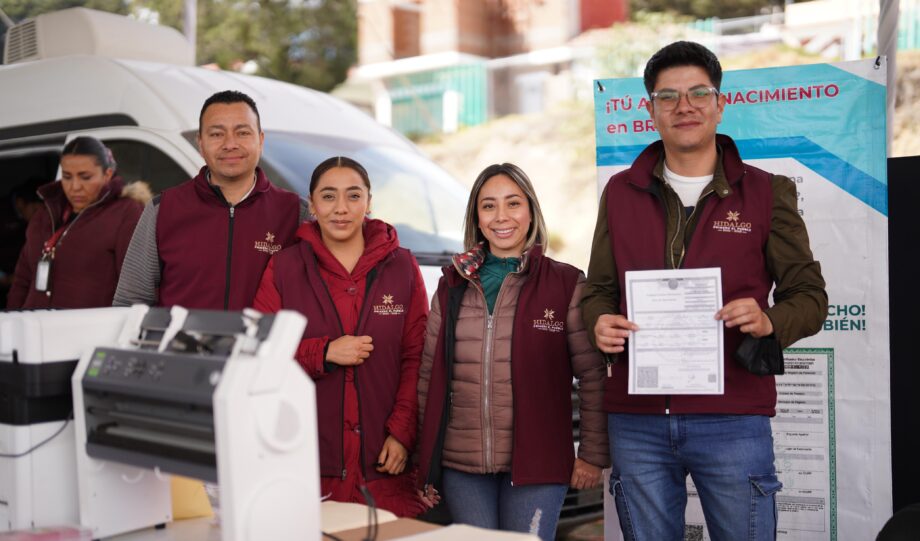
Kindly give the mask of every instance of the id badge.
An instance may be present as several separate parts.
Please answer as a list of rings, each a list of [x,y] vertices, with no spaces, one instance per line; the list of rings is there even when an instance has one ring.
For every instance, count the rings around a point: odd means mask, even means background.
[[[37,265],[35,281],[35,289],[38,291],[46,291],[48,287],[48,280],[50,272],[51,260],[42,258],[44,259],[39,260]]]

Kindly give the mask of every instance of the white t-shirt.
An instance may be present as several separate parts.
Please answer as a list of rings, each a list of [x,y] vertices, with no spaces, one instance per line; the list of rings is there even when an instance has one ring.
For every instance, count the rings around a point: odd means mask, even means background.
[[[670,170],[665,162],[663,175],[665,180],[678,195],[684,207],[692,207],[696,205],[703,190],[713,178],[713,174],[696,177],[691,177],[679,175]]]

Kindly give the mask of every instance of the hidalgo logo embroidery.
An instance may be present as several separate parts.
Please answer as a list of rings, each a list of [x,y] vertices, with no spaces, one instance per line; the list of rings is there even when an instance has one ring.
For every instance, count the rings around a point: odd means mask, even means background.
[[[275,236],[272,232],[267,232],[264,241],[255,241],[254,248],[258,251],[272,255],[281,250],[282,246],[281,244],[274,244]]]
[[[549,309],[544,309],[543,319],[535,319],[533,323],[533,328],[542,331],[556,333],[563,332],[564,328],[564,322],[555,320],[555,310]]]
[[[741,221],[740,211],[728,211],[726,218],[723,220],[715,220],[713,223],[713,229],[717,231],[726,233],[747,234],[751,233],[752,229],[752,223]]]
[[[394,302],[392,294],[384,294],[380,304],[374,304],[372,307],[374,314],[383,316],[398,315],[405,313],[405,309],[403,304],[398,304]]]

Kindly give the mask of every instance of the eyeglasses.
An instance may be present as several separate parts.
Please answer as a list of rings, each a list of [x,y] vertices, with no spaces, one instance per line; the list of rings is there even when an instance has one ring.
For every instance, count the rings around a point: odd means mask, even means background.
[[[651,99],[665,111],[670,111],[676,109],[685,93],[689,103],[692,107],[702,108],[712,103],[711,98],[718,95],[719,91],[715,87],[700,86],[692,88],[685,92],[669,89],[659,91],[650,93]]]

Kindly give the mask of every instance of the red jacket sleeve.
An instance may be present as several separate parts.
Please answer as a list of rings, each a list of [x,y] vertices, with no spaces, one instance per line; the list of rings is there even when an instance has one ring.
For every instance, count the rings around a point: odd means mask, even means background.
[[[400,381],[394,406],[386,424],[387,432],[393,436],[411,453],[415,443],[417,433],[418,403],[417,390],[419,369],[424,341],[424,336],[428,313],[428,298],[423,278],[420,269],[416,263],[413,291],[402,336]]]
[[[295,359],[298,363],[311,378],[317,379],[325,375],[324,366],[324,355],[326,346],[328,342],[328,336],[318,338],[306,338],[302,339],[295,354]],[[255,309],[265,313],[276,313],[283,308],[281,296],[275,284],[274,273],[274,256],[268,262],[262,277],[252,304]]]

